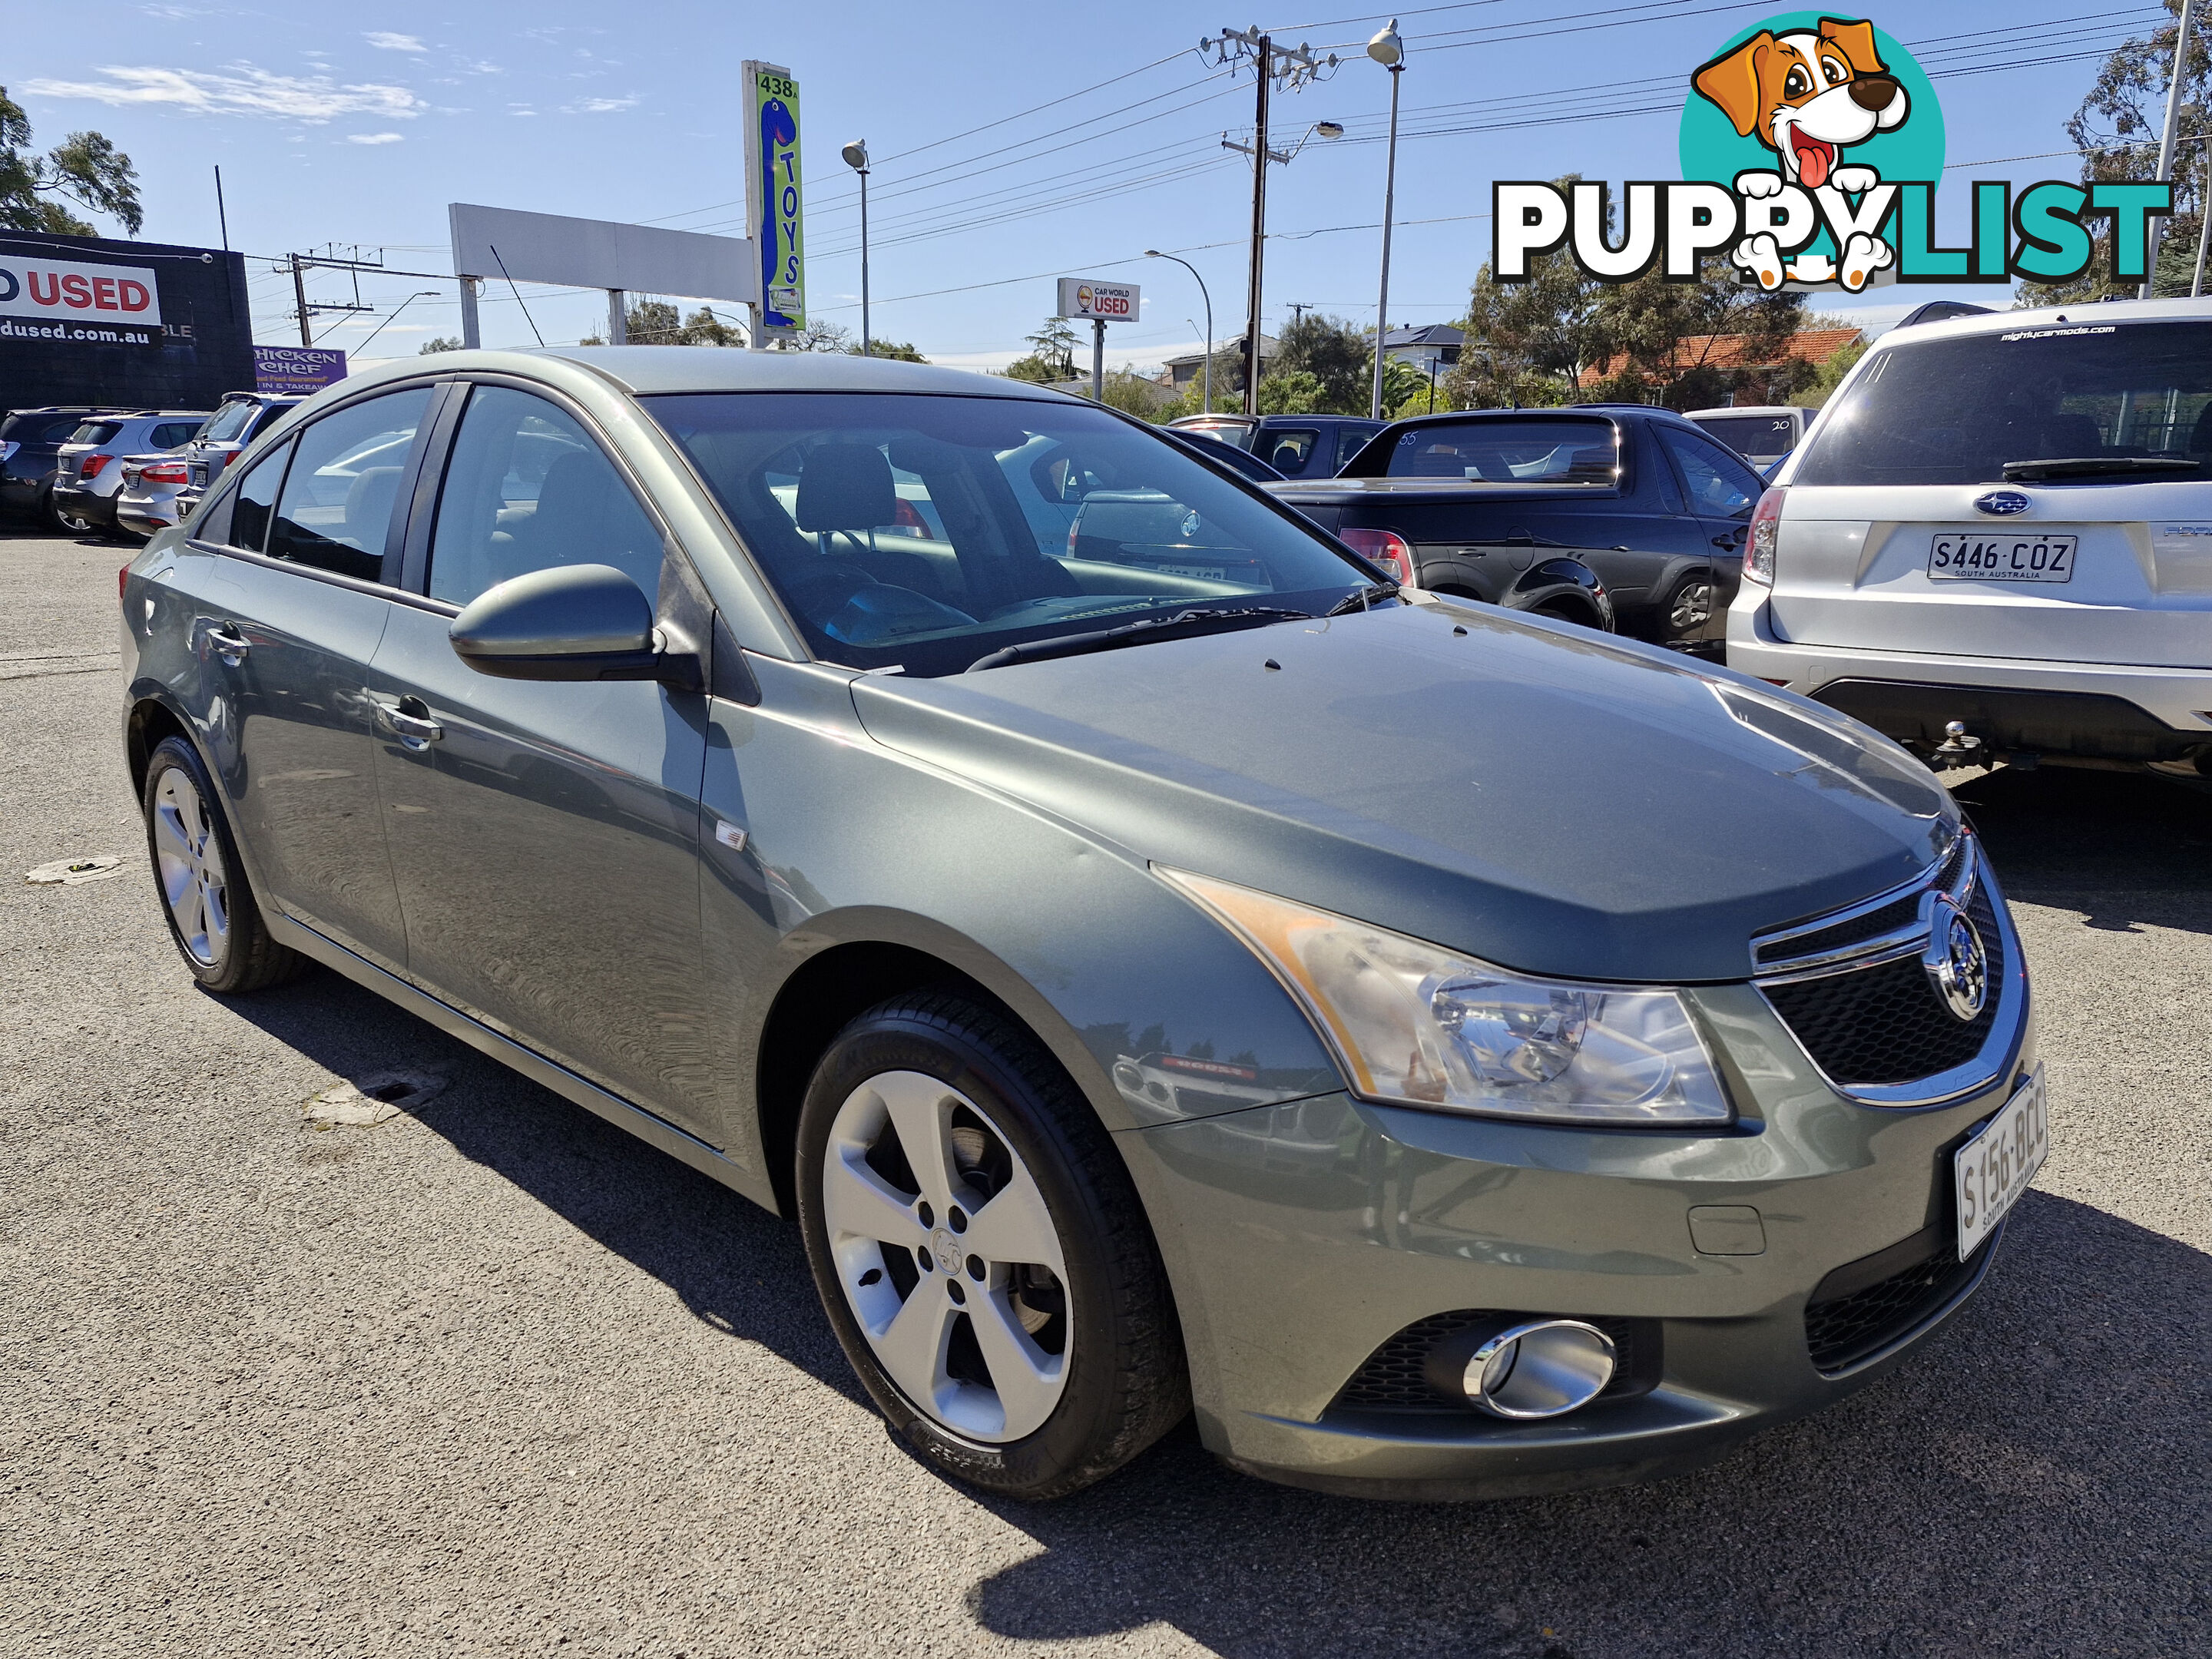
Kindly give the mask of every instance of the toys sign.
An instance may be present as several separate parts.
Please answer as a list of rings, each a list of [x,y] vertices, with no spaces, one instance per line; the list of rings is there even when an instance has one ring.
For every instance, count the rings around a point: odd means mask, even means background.
[[[1109,322],[1139,320],[1140,313],[1140,290],[1139,285],[1107,283],[1088,278],[1061,278],[1059,282],[1058,315],[1063,318],[1081,318]]]

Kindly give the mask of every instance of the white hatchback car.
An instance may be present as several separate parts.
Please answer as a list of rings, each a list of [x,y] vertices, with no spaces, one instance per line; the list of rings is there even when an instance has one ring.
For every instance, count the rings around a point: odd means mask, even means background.
[[[2154,766],[2212,776],[2212,300],[2174,300],[1995,313],[1893,331],[1869,351],[1777,474],[1754,513],[1742,585],[1728,618],[1728,664],[1861,719],[1939,765],[1966,759]]]

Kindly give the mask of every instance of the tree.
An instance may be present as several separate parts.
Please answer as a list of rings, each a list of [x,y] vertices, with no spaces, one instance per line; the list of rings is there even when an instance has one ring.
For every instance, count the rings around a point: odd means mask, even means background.
[[[1723,259],[1702,261],[1695,282],[1668,282],[1656,267],[1633,281],[1604,288],[1596,311],[1597,332],[1615,369],[1593,392],[1602,401],[1655,401],[1677,410],[1714,406],[1746,392],[1751,403],[1778,403],[1811,380],[1813,366],[1789,355],[1789,343],[1803,322],[1806,297],[1801,293],[1772,292],[1737,281],[1735,268]],[[1719,343],[1724,338],[1741,339],[1723,361]]]
[[[1267,380],[1276,377],[1303,374],[1310,377],[1320,388],[1310,398],[1311,406],[1268,412],[1365,414],[1370,405],[1373,353],[1367,337],[1342,319],[1315,313],[1298,317],[1279,332],[1278,350],[1261,383],[1261,402],[1267,400]]]
[[[1009,378],[1042,385],[1050,384],[1067,377],[1060,373],[1060,365],[1048,362],[1040,356],[1031,355],[1013,361],[1007,365],[1004,372]]]
[[[1823,405],[1869,348],[1863,338],[1844,348],[1819,366],[1805,386],[1799,389],[1796,399],[1805,406],[1816,408]]]
[[[1054,316],[1045,319],[1036,331],[1025,337],[1025,343],[1036,348],[1034,356],[1053,371],[1040,380],[1065,380],[1073,377],[1073,356],[1078,337],[1066,319]]]
[[[129,235],[137,235],[143,221],[134,163],[104,136],[94,131],[76,131],[44,155],[31,154],[32,131],[27,114],[0,89],[0,228],[80,235],[95,235],[95,228],[52,198],[66,197],[88,210],[116,220]]]
[[[2111,52],[2064,131],[2081,154],[2081,182],[2154,179],[2181,0],[2165,0],[2166,9],[2177,20],[2144,37],[2131,38]],[[2176,213],[2167,221],[2153,291],[2162,295],[2189,294],[2204,201],[2209,122],[2208,94],[2212,94],[2212,57],[2200,21],[2191,38],[2183,73],[2173,178]],[[2088,270],[2071,283],[2022,285],[2021,303],[2035,306],[2080,303],[2114,296],[2134,297],[2137,283],[2113,280],[2111,253],[2112,219],[2101,216],[2087,220],[2095,245]]]
[[[869,356],[878,359],[926,363],[929,361],[911,343],[874,339],[870,343]],[[856,343],[847,349],[855,355],[860,355],[860,347]]]
[[[458,338],[448,337],[433,337],[420,347],[418,355],[425,356],[464,349],[464,342]],[[595,343],[598,342],[584,342],[579,343]]]
[[[1255,401],[1255,412],[1261,415],[1294,415],[1347,412],[1340,410],[1320,377],[1308,370],[1299,369],[1285,372],[1277,368],[1262,378]]]
[[[628,304],[625,310],[625,331],[628,343],[739,347],[745,342],[741,330],[718,319],[708,307],[701,307],[688,319],[680,319],[678,307],[669,301],[642,300]],[[584,346],[606,344],[604,337],[595,333],[578,342]]]
[[[1604,362],[1608,352],[1597,308],[1605,286],[1583,271],[1565,247],[1529,259],[1529,280],[1511,285],[1497,283],[1487,263],[1480,268],[1472,290],[1469,313],[1463,325],[1468,343],[1446,383],[1455,408],[1558,404],[1578,398],[1581,372]],[[1569,174],[1557,182],[1562,189],[1579,181],[1580,174]]]

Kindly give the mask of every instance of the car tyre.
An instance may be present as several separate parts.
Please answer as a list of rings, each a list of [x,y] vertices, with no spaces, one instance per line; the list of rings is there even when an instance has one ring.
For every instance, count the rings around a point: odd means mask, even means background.
[[[928,992],[884,1002],[846,1026],[817,1066],[801,1111],[795,1164],[799,1218],[817,1290],[840,1343],[878,1409],[927,1462],[975,1486],[1021,1500],[1055,1498],[1102,1479],[1139,1455],[1186,1414],[1189,1402],[1179,1326],[1157,1247],[1125,1165],[1088,1103],[1036,1039],[1003,1016],[957,994]]]
[[[153,872],[173,944],[198,982],[210,992],[227,994],[255,991],[295,977],[307,964],[307,958],[271,938],[246,878],[233,833],[219,805],[219,797],[198,750],[184,738],[172,736],[157,745],[149,763],[142,802]]]
[[[1717,611],[1718,585],[1711,573],[1693,571],[1680,578],[1671,588],[1659,612],[1666,639],[1671,641],[1693,641],[1703,636]]]

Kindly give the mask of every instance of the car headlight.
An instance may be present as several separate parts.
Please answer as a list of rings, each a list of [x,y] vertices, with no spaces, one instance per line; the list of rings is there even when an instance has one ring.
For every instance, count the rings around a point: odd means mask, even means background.
[[[1301,1002],[1336,1052],[1359,1095],[1379,1101],[1435,1109],[1547,1121],[1617,1124],[1713,1126],[1734,1114],[1690,1012],[1676,992],[1536,980],[1386,929],[1206,877],[1155,866],[1155,872],[1218,918],[1251,948]]]

